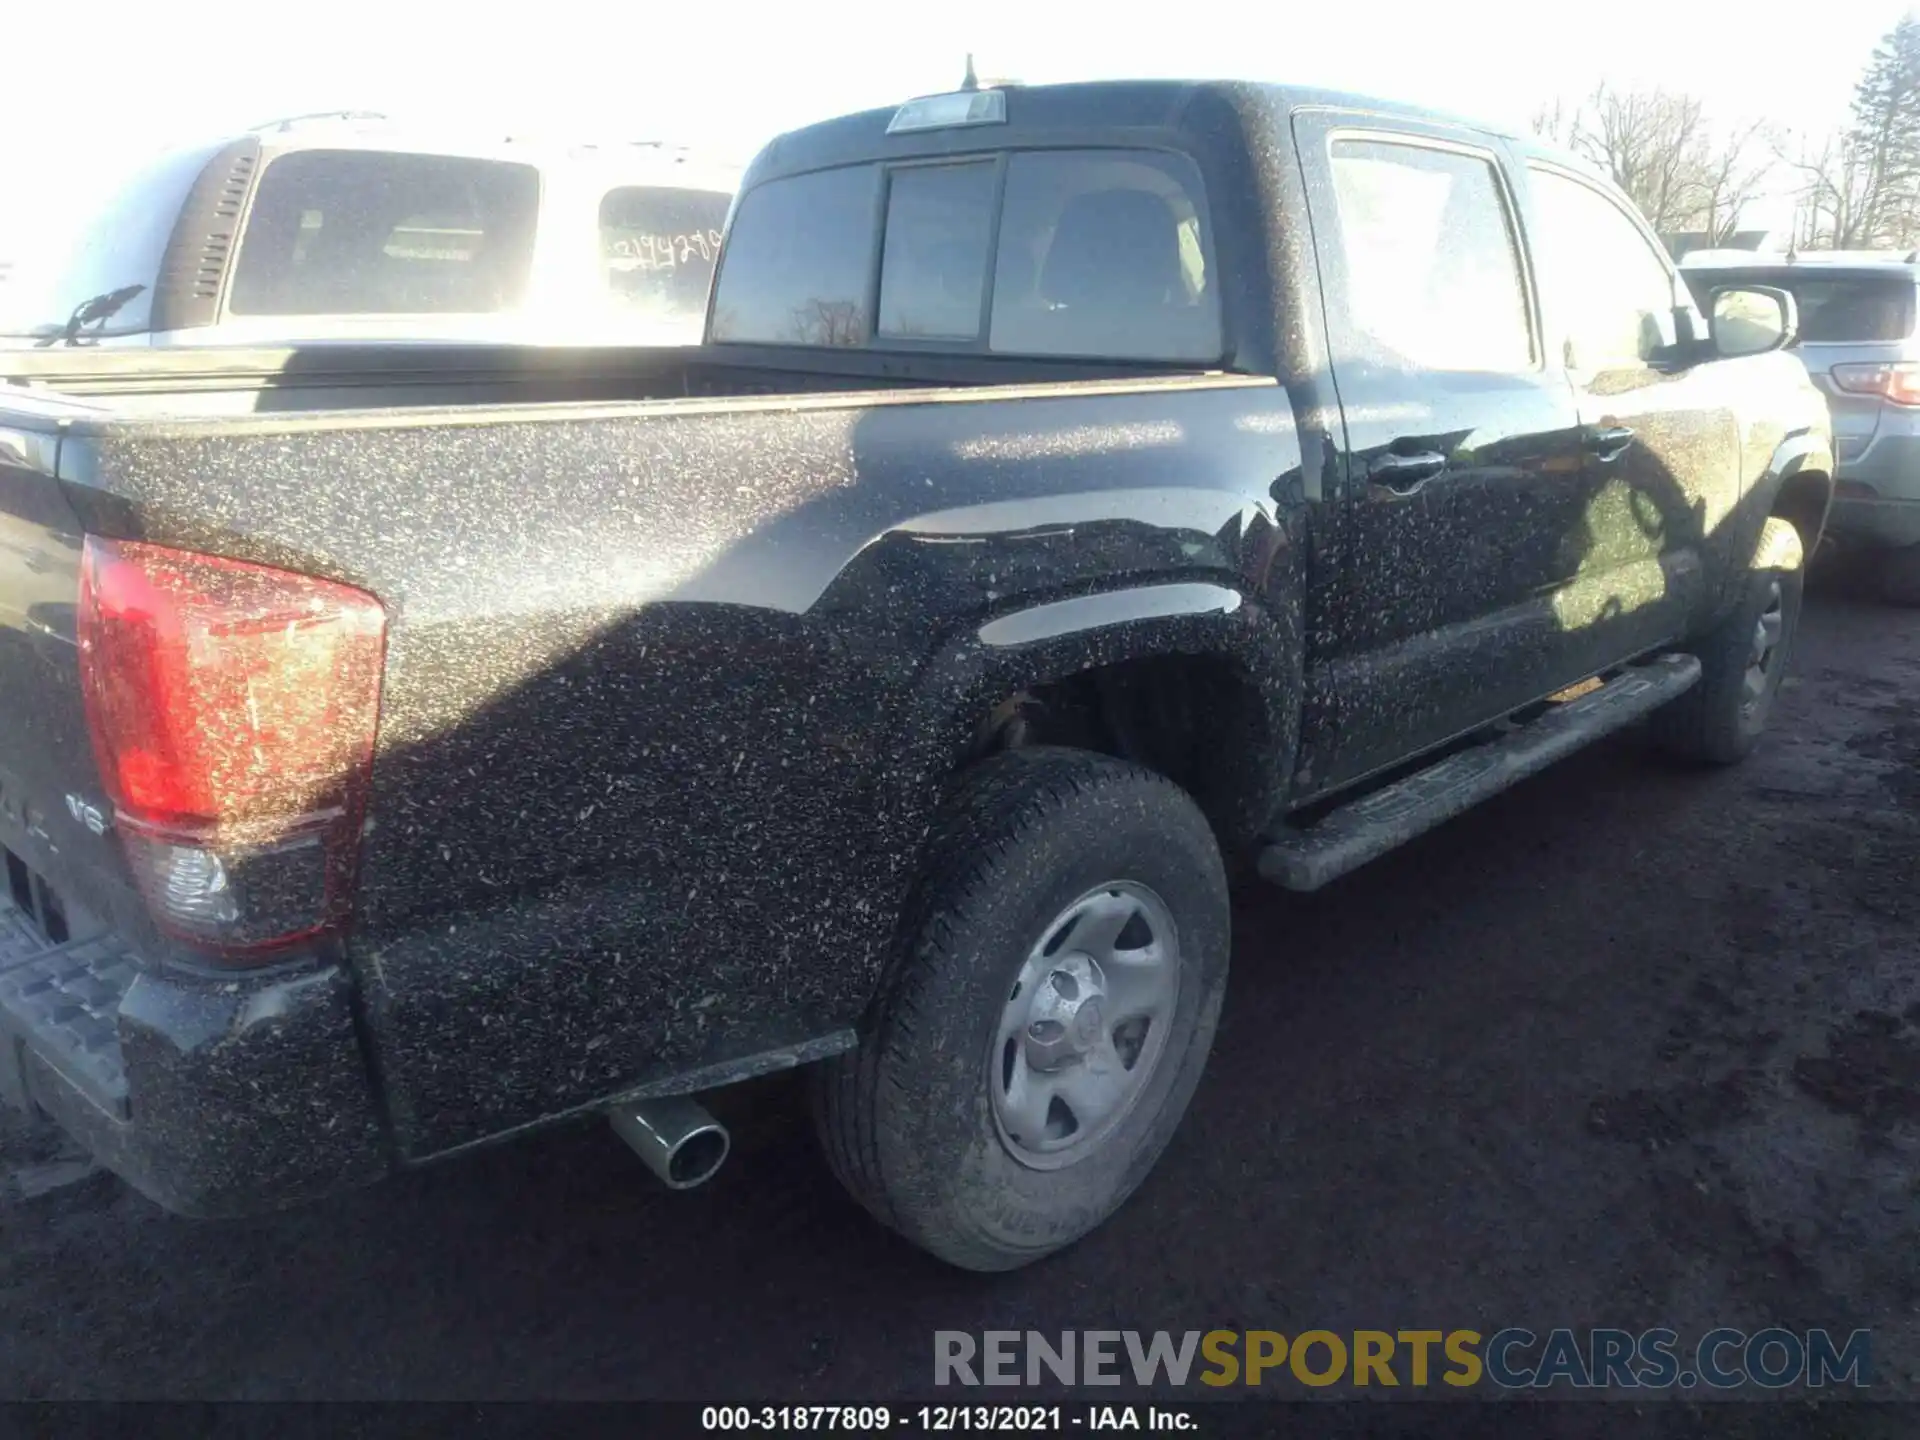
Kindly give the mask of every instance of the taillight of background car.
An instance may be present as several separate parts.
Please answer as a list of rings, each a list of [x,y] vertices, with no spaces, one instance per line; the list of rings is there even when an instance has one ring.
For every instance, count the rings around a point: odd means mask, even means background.
[[[1897,405],[1920,406],[1920,365],[1912,362],[1871,362],[1834,365],[1830,373],[1837,388],[1848,393],[1877,395]]]

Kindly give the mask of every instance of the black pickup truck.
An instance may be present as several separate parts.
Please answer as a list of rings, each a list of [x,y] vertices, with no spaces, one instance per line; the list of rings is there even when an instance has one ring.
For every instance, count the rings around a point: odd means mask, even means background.
[[[1201,1076],[1226,984],[1231,874],[1310,891],[1594,738],[1643,717],[1665,746],[1705,763],[1737,761],[1756,740],[1781,679],[1834,471],[1825,405],[1792,355],[1792,299],[1768,288],[1715,292],[1702,315],[1643,221],[1610,187],[1529,141],[1390,104],[1262,85],[1161,82],[970,90],[820,124],[774,140],[754,162],[728,225],[703,346],[668,352],[333,346],[284,352],[35,352],[0,367],[0,608],[1,1078],[160,1204],[205,1216],[283,1206],[568,1117],[604,1114],[670,1184],[698,1183],[728,1145],[697,1094],[807,1064],[829,1163],[879,1219],[959,1266],[1007,1269],[1073,1242],[1122,1204],[1163,1152]]]

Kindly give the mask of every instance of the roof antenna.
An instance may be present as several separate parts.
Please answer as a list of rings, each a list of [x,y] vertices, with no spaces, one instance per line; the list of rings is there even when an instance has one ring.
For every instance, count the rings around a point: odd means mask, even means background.
[[[959,90],[964,93],[975,92],[980,88],[974,65],[974,56],[968,52],[966,59],[966,72]]]

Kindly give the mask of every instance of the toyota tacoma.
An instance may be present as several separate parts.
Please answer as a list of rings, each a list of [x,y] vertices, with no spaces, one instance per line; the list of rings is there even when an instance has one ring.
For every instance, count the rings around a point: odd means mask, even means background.
[[[1638,721],[1676,755],[1725,765],[1753,747],[1778,693],[1834,474],[1827,407],[1793,354],[1795,302],[1773,285],[1719,287],[1697,305],[1645,221],[1614,187],[1533,141],[1391,103],[1241,83],[1119,82],[960,90],[787,133],[756,157],[727,223],[701,346],[665,349],[339,345],[275,350],[34,350],[0,366],[0,800],[9,894],[0,919],[0,1083],[165,1207],[215,1217],[288,1205],[572,1117],[604,1115],[671,1185],[703,1180],[728,1145],[701,1094],[804,1065],[830,1166],[879,1220],[960,1267],[1018,1267],[1090,1232],[1149,1175],[1197,1089],[1226,991],[1232,875],[1312,891],[1598,737]]]

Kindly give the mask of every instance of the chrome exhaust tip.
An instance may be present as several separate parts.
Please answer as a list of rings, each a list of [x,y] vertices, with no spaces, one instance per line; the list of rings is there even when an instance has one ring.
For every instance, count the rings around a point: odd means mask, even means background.
[[[620,1105],[608,1112],[612,1127],[664,1184],[677,1191],[698,1187],[717,1173],[730,1151],[730,1134],[704,1107],[688,1096],[675,1096]]]

